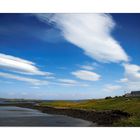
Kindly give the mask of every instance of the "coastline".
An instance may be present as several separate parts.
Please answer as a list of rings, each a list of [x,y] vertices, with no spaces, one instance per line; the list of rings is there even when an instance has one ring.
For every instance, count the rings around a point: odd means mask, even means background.
[[[7,127],[85,127],[96,126],[92,122],[77,118],[75,118],[63,115],[54,115],[46,113],[42,113],[41,111],[34,109],[27,108],[23,107],[11,106],[0,106],[0,126]]]
[[[129,113],[118,110],[109,110],[101,111],[89,110],[79,109],[63,108],[54,107],[46,106],[42,106],[31,104],[25,103],[21,103],[19,104],[7,104],[6,106],[11,106],[9,105],[20,107],[34,109],[38,110],[44,113],[46,113],[58,115],[62,115],[69,116],[75,118],[77,118],[92,122],[93,123],[98,125],[95,126],[112,126],[114,122],[116,122],[121,119],[130,117],[130,115]],[[0,106],[4,106],[6,105],[0,105]]]

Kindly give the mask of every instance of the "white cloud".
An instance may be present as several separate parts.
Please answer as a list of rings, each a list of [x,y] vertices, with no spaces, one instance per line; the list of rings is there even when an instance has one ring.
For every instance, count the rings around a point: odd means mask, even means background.
[[[98,81],[99,80],[101,76],[98,74],[94,72],[83,70],[79,70],[71,73],[78,78],[83,80],[94,81]]]
[[[35,65],[36,64],[32,62],[27,60],[23,59],[13,56],[0,53],[0,68],[8,70],[11,70],[16,72],[25,74],[38,75],[49,75],[53,74],[49,72],[44,72],[39,70]]]
[[[118,81],[116,82],[124,83],[128,82],[128,79],[127,78],[123,78]]]
[[[128,91],[136,90],[140,90],[140,66],[133,64],[123,64],[125,71],[125,73],[124,78],[120,79],[119,83],[120,82],[124,84],[124,86],[125,90]]]
[[[75,84],[65,83],[55,83],[55,85],[64,86],[68,87],[75,86],[77,86]]]
[[[85,84],[83,84],[75,80],[69,79],[58,79],[57,81],[59,82],[54,83],[54,84],[62,86],[68,86],[66,87],[73,86],[85,86]]]
[[[94,67],[90,65],[83,65],[79,67],[86,70],[94,70]]]
[[[34,86],[30,88],[39,89],[41,88],[38,86]]]
[[[72,87],[88,87],[89,85],[88,84],[80,83],[75,84],[67,83],[63,83],[59,82],[61,83],[52,83],[52,84],[61,86]]]
[[[82,69],[89,70],[90,71],[95,69],[100,66],[98,63],[94,62],[93,63],[85,62],[85,64],[81,65],[78,66]]]
[[[56,79],[56,81],[50,82],[48,83],[54,85],[61,86],[72,87],[70,86],[74,87],[72,86],[79,87],[85,87],[90,86],[88,84],[84,83],[71,79]]]
[[[106,92],[113,92],[121,89],[122,87],[119,85],[115,85],[107,84],[109,85],[105,85],[104,90]]]
[[[48,76],[46,77],[45,78],[45,79],[52,80],[56,79],[56,77],[52,76]]]
[[[33,85],[41,85],[48,84],[48,82],[46,81],[39,80],[31,78],[27,78],[27,77],[20,76],[13,74],[6,73],[2,72],[0,72],[0,77],[6,78],[9,79],[13,79],[19,81],[25,82]]]
[[[83,50],[85,54],[94,59],[101,62],[113,62],[128,61],[128,56],[118,42],[111,36],[111,32],[114,28],[115,27],[115,23],[112,18],[109,14],[54,14],[50,15],[46,14],[36,14],[36,15],[42,22],[46,22],[55,23],[57,28],[59,28],[62,34],[65,39]]]
[[[132,80],[136,80],[134,81],[139,80],[140,80],[140,66],[132,64],[125,64],[123,65],[125,69],[125,76],[128,78],[126,79]]]
[[[58,81],[66,84],[77,84],[78,82],[76,80],[66,79],[58,79]]]

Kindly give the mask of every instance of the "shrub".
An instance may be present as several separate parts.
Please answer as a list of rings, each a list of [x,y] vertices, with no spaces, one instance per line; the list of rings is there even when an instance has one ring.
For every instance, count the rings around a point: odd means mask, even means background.
[[[106,99],[111,99],[113,97],[109,96],[107,97],[104,98]]]

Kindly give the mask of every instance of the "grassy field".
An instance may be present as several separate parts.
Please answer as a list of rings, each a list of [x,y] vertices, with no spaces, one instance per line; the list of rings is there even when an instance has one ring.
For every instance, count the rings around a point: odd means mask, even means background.
[[[119,110],[127,112],[131,114],[131,117],[127,119],[123,119],[118,122],[113,124],[115,126],[140,126],[140,98],[136,98],[128,97],[130,98],[122,97],[116,97],[118,98],[104,99],[99,99],[83,101],[79,102],[65,101],[60,101],[48,102],[44,102],[39,105],[44,106],[61,107],[68,108],[85,109],[92,110],[90,109],[95,110]]]

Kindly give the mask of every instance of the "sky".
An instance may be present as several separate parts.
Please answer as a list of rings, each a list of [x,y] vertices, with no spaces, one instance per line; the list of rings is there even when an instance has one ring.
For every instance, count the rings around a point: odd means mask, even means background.
[[[139,58],[140,50],[140,27],[139,29],[140,21],[140,14],[105,14],[101,13],[91,14],[58,14],[54,13],[50,14],[45,13],[45,14],[38,13],[34,14],[1,14],[0,15],[0,98],[18,98],[35,99],[58,100],[77,100],[82,99],[103,98],[107,96],[119,96],[134,90],[140,90],[140,56]]]

